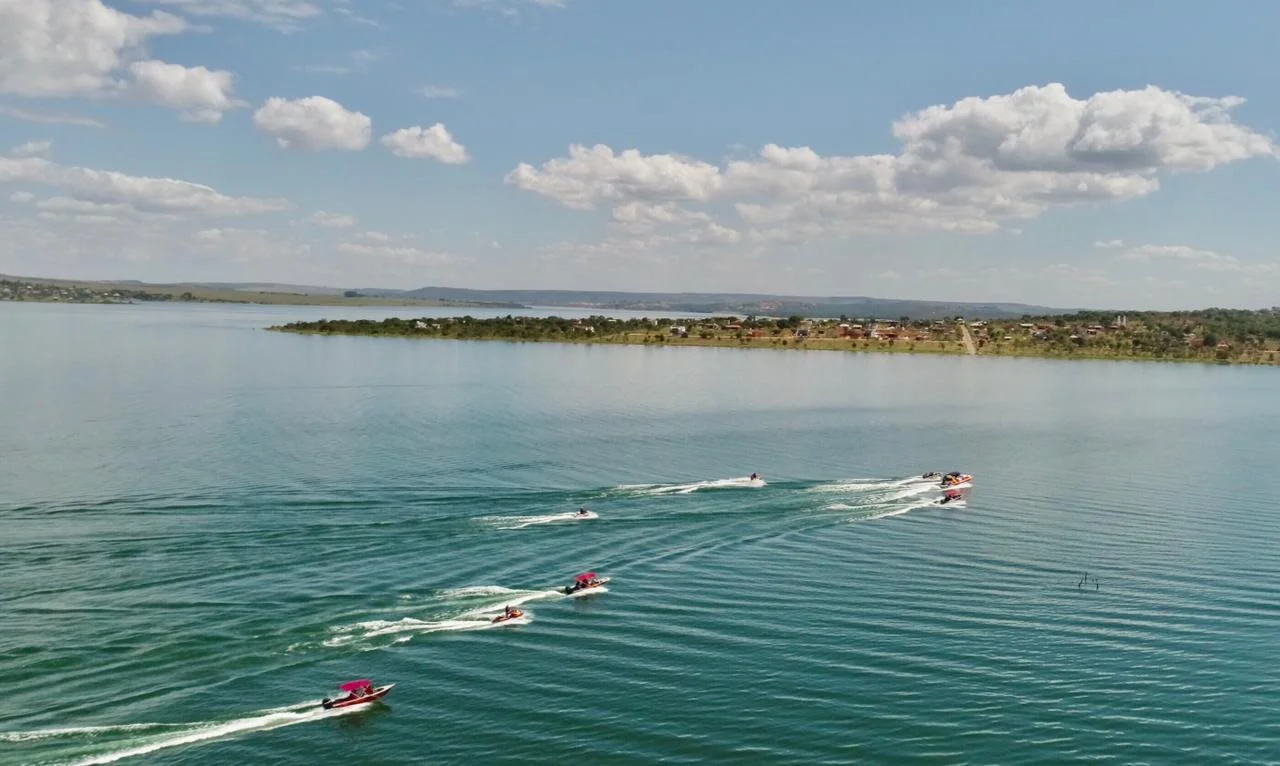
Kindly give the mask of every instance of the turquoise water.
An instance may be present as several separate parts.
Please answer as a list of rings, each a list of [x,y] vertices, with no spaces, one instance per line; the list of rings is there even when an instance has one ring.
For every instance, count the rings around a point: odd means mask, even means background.
[[[0,304],[0,678],[0,763],[303,764],[531,763],[1275,763],[1280,756],[1279,500],[1270,487],[1280,454],[1278,378],[1271,369],[717,349],[661,349],[293,336],[260,331],[269,323],[340,315],[331,309],[200,306],[56,306]],[[364,677],[397,684],[382,706],[353,713],[321,712],[316,703],[343,681]],[[927,470],[972,472],[976,481],[963,504],[936,506],[937,488],[910,478]],[[571,601],[552,592],[588,568],[612,578],[606,593]],[[528,613],[522,624],[492,627],[485,617],[518,602]],[[421,315],[401,309],[341,312],[349,316]],[[572,522],[560,516],[585,505],[600,518]],[[724,482],[758,470],[766,485]]]

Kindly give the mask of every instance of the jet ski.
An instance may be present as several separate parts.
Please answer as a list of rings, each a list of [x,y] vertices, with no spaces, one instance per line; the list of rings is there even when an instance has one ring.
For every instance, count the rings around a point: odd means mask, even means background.
[[[958,472],[950,472],[941,477],[940,486],[944,488],[955,487],[972,482],[973,478],[971,475],[965,474]]]
[[[493,618],[491,622],[495,624],[501,623],[521,618],[525,616],[525,613],[517,608],[511,607],[507,607],[504,612],[504,613]]]
[[[340,690],[347,692],[346,696],[335,699],[324,698],[321,703],[322,709],[344,708],[373,703],[383,698],[394,687],[394,683],[381,687],[375,688],[369,679],[361,679],[341,684]]]
[[[604,584],[611,580],[607,577],[597,577],[596,573],[592,572],[587,572],[577,576],[573,585],[562,588],[561,592],[566,595],[572,597],[576,597],[594,592],[601,588]]]

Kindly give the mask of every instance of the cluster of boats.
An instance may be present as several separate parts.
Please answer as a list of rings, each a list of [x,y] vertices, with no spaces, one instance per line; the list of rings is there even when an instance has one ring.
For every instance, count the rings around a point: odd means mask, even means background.
[[[936,472],[925,473],[921,478],[926,479],[938,478],[940,487],[944,492],[939,504],[944,505],[948,503],[963,499],[965,491],[971,487],[973,479],[971,475],[955,471],[944,474],[940,474]]]
[[[368,704],[381,700],[394,687],[394,683],[376,688],[368,678],[343,683],[339,688],[345,695],[335,699],[325,698],[320,704],[325,709],[336,709]],[[922,475],[922,479],[938,479],[943,495],[940,505],[963,499],[965,492],[972,486],[973,476],[956,471],[946,473],[930,472]],[[558,591],[567,597],[574,598],[598,592],[611,578],[598,576],[596,572],[586,572],[576,576],[573,583],[562,588]],[[520,619],[526,615],[519,607],[507,605],[502,613],[492,618],[491,623],[498,624]],[[579,518],[596,518],[595,514],[581,507],[573,516]],[[759,476],[753,472],[749,480],[757,481]]]
[[[346,708],[373,703],[383,698],[396,685],[392,683],[376,688],[369,679],[360,679],[340,684],[339,689],[345,694],[335,699],[325,698],[321,701],[321,707],[326,710]],[[586,572],[576,576],[573,583],[560,589],[559,592],[570,598],[575,598],[601,592],[602,588],[612,578],[599,576],[594,572]],[[517,620],[525,616],[525,612],[517,607],[506,605],[502,613],[492,618],[490,623],[497,624]]]

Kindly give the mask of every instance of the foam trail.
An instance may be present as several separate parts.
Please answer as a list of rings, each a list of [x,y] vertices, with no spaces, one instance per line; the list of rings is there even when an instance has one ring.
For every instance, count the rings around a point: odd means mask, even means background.
[[[283,708],[267,709],[243,718],[220,722],[170,724],[160,723],[146,723],[80,727],[0,733],[0,742],[23,742],[80,737],[100,738],[113,735],[124,735],[128,738],[120,744],[121,748],[64,762],[76,766],[113,763],[120,760],[149,754],[164,749],[193,744],[250,732],[262,731],[315,721],[360,711],[361,707],[326,710],[320,707],[320,699]]]
[[[850,479],[819,485],[809,488],[809,492],[862,492],[891,490],[914,485],[929,486],[937,486],[938,479],[923,479],[919,476],[893,480],[879,479]]]
[[[394,637],[393,644],[405,643],[414,636],[443,632],[472,631],[527,624],[529,617],[495,623],[491,619],[501,614],[504,606],[517,606],[536,600],[561,597],[562,593],[553,590],[539,591],[519,591],[498,586],[474,586],[444,591],[441,596],[458,599],[488,599],[491,603],[442,619],[426,620],[408,616],[397,620],[378,619],[330,628],[331,636],[322,642],[324,646],[332,648],[355,646],[368,650],[384,648],[385,644],[368,645],[369,641],[383,637]]]
[[[731,478],[678,484],[622,485],[616,489],[643,495],[689,494],[700,490],[738,488],[758,488],[767,486],[767,482],[760,478],[752,479],[748,477]]]
[[[481,519],[499,529],[508,530],[517,530],[537,525],[591,520],[600,518],[597,513],[589,511],[586,515],[573,512],[545,515],[500,517],[488,517]]]

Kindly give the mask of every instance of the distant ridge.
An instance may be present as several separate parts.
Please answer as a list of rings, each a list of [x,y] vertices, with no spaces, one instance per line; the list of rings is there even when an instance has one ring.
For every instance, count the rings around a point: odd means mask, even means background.
[[[1030,315],[1066,314],[1075,311],[1020,303],[886,299],[863,296],[796,296],[750,293],[653,293],[610,291],[546,290],[481,290],[430,286],[408,291],[361,289],[362,294],[458,301],[477,301],[515,303],[539,306],[628,310],[823,317],[898,318],[902,316],[933,319],[954,316],[981,318],[1009,318]]]
[[[508,308],[533,307],[775,316],[836,317],[896,319],[904,316],[917,319],[937,319],[956,316],[972,318],[997,319],[1074,313],[1077,309],[1061,309],[1021,303],[889,299],[860,296],[794,296],[758,293],[716,293],[694,292],[678,293],[566,290],[493,290],[430,286],[407,290],[380,288],[348,288],[261,282],[189,282],[149,283],[136,280],[74,280],[0,275],[0,279],[25,280],[49,284],[84,285],[106,288],[114,286],[179,293],[187,290],[212,291],[224,297],[251,292],[258,300],[272,294],[296,304],[306,304],[306,296],[316,297],[318,305],[337,305],[349,300],[432,301],[444,303]]]

